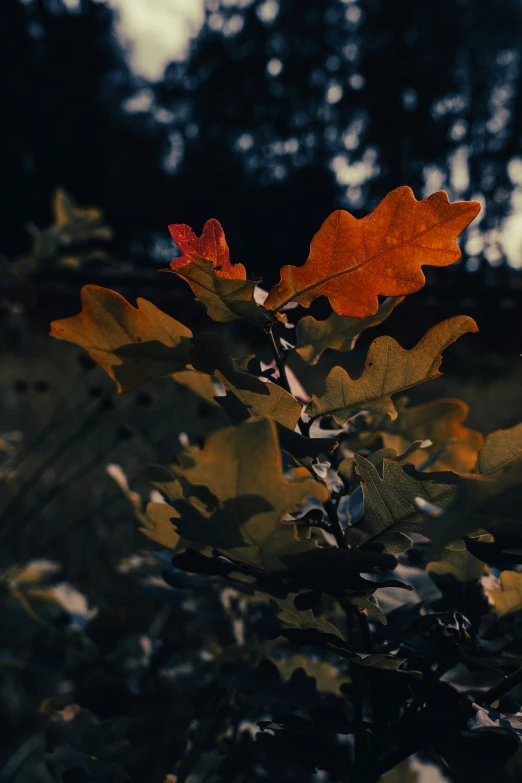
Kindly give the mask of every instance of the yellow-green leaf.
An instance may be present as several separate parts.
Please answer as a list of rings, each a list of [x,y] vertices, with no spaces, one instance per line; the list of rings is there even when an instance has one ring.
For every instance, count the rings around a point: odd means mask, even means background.
[[[405,350],[391,337],[385,336],[377,338],[370,347],[364,369],[359,379],[353,380],[342,367],[334,367],[327,377],[324,394],[320,397],[314,396],[305,412],[313,417],[331,413],[338,422],[343,423],[355,413],[362,410],[386,413],[394,420],[398,415],[391,399],[391,395],[440,376],[439,368],[442,360],[441,352],[465,333],[479,331],[475,321],[468,316],[456,316],[440,323],[429,330],[413,349]]]
[[[319,321],[311,316],[306,316],[298,322],[296,331],[297,345],[295,350],[303,359],[312,365],[316,364],[323,352],[329,348],[343,352],[353,350],[359,336],[366,329],[381,323],[387,318],[398,304],[403,301],[404,297],[390,297],[381,304],[375,315],[365,318],[356,318],[345,316],[341,316],[334,312],[325,320]]]
[[[503,571],[500,576],[500,590],[493,590],[489,589],[486,591],[490,600],[494,606],[495,612],[500,618],[522,611],[522,574],[512,571]]]

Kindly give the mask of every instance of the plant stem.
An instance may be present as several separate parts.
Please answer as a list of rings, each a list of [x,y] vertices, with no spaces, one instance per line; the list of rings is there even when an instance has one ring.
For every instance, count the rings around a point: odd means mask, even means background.
[[[522,682],[522,666],[510,675],[505,676],[499,683],[488,690],[484,695],[480,703],[481,706],[488,707],[499,698],[507,693],[514,687]]]
[[[351,690],[353,709],[353,721],[355,725],[354,736],[354,763],[359,762],[364,754],[365,746],[365,741],[363,725],[363,691],[359,668],[356,664],[350,663],[351,681]],[[351,606],[345,606],[345,612],[348,642],[353,650],[353,610]]]
[[[287,391],[291,393],[290,387],[286,373],[284,362],[282,357],[273,332],[273,323],[265,330],[269,336],[271,343],[272,350],[279,374],[279,385],[283,387]]]
[[[371,632],[368,619],[367,611],[361,607],[357,607],[356,612],[363,644],[364,649],[363,651],[367,653],[373,653],[373,642],[371,636]]]

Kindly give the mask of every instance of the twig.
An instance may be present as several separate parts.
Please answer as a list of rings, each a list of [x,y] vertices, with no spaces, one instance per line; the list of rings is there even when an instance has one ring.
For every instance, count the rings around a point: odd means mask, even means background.
[[[364,754],[365,748],[365,740],[363,724],[363,694],[361,678],[361,673],[357,665],[351,662],[350,667],[352,688],[351,689],[353,709],[354,735],[354,753],[353,762],[356,763],[360,761]],[[345,606],[345,614],[347,630],[348,643],[353,650],[353,610],[351,606]]]
[[[356,612],[363,644],[364,652],[367,653],[373,653],[373,642],[371,636],[371,632],[368,619],[367,611],[361,607],[357,607]]]
[[[271,343],[272,350],[279,374],[279,385],[283,387],[287,391],[291,393],[289,382],[287,377],[283,360],[273,332],[273,324],[270,324],[265,331],[269,336]]]
[[[505,676],[501,681],[487,691],[484,695],[480,703],[484,707],[488,707],[499,698],[507,693],[514,687],[522,682],[522,666],[510,675]]]

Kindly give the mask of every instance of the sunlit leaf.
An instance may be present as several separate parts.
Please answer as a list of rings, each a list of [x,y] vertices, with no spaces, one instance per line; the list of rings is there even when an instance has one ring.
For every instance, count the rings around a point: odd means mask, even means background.
[[[512,571],[503,571],[500,575],[500,590],[493,590],[489,589],[486,591],[490,600],[494,607],[496,614],[501,618],[511,614],[517,613],[522,610],[522,574]]]
[[[266,309],[278,310],[290,301],[296,301],[307,308],[317,296],[327,296],[334,311],[340,315],[364,318],[377,313],[379,296],[399,296],[415,292],[425,284],[422,265],[447,266],[458,260],[460,252],[455,239],[480,211],[479,202],[461,202],[449,203],[446,193],[441,191],[420,202],[416,200],[410,188],[405,185],[389,193],[368,217],[358,220],[345,210],[337,210],[328,217],[312,240],[308,259],[302,267],[284,266],[281,270],[281,280],[270,292],[265,304]]]
[[[364,410],[388,414],[392,420],[398,416],[391,395],[440,376],[439,368],[442,360],[441,352],[464,334],[478,331],[475,321],[468,316],[456,316],[440,323],[430,329],[412,350],[404,350],[393,338],[386,336],[377,338],[370,347],[362,374],[359,379],[353,380],[342,367],[333,367],[326,380],[324,394],[320,397],[314,396],[305,412],[313,417],[330,413],[340,424],[359,411]]]

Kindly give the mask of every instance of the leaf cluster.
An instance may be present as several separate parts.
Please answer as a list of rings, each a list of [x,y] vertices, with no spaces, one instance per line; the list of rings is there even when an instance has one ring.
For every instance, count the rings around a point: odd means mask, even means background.
[[[456,238],[480,210],[475,202],[449,203],[444,192],[420,201],[404,186],[387,195],[371,214],[359,221],[342,209],[330,215],[312,240],[308,259],[300,266],[283,266],[280,281],[268,292],[248,277],[244,264],[232,262],[223,230],[217,220],[208,220],[199,237],[185,224],[168,227],[181,254],[172,261],[170,272],[185,280],[215,326],[198,334],[142,298],[135,307],[116,292],[91,285],[82,290],[82,312],[51,324],[51,335],[83,347],[125,393],[144,380],[159,379],[185,387],[210,406],[221,409],[228,425],[186,446],[169,465],[151,465],[142,473],[157,495],[147,504],[121,484],[145,539],[170,552],[174,569],[168,577],[173,590],[185,589],[187,579],[217,594],[240,597],[241,648],[216,657],[215,692],[184,734],[186,742],[168,771],[180,782],[195,774],[214,781],[269,776],[275,765],[292,762],[296,780],[322,769],[334,780],[409,780],[413,774],[405,760],[413,754],[424,754],[460,780],[464,770],[482,770],[482,742],[507,780],[518,780],[522,763],[515,718],[483,675],[513,675],[522,653],[505,623],[518,623],[522,612],[522,522],[522,425],[485,435],[464,426],[468,408],[461,400],[443,399],[411,407],[401,393],[439,376],[443,353],[456,340],[479,329],[473,319],[461,314],[433,326],[413,347],[405,349],[388,335],[375,338],[358,379],[345,370],[343,355],[329,373],[324,370],[323,352],[349,353],[362,331],[385,321],[405,297],[424,286],[423,265],[448,266],[460,258]],[[241,320],[258,329],[274,359],[268,364],[256,352],[232,357],[226,324]],[[248,693],[255,738],[238,728],[243,693]],[[326,297],[333,312],[323,321],[305,313],[317,297]],[[312,367],[323,393],[309,394],[301,367]],[[220,747],[219,732],[234,725],[236,741]]]

